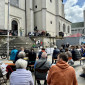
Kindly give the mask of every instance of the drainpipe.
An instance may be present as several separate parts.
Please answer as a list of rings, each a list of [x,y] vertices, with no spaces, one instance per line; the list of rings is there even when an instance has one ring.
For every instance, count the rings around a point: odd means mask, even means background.
[[[25,37],[27,34],[27,12],[26,7],[27,9],[26,5],[27,7],[26,0],[25,1]]]
[[[8,0],[8,23],[7,36],[7,58],[9,61],[9,27],[10,21],[9,23],[10,17],[10,12],[9,14],[10,10],[10,0]]]

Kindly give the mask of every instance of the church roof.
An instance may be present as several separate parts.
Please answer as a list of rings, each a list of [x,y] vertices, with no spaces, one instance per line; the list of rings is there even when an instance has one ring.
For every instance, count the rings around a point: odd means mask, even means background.
[[[83,27],[84,27],[84,22],[76,22],[78,23],[73,23],[71,24],[71,28]]]

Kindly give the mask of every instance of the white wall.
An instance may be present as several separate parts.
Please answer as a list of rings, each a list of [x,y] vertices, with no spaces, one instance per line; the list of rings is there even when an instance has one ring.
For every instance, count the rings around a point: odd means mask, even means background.
[[[52,35],[50,36],[56,36],[56,16],[53,15],[48,12],[46,12],[46,31]],[[50,23],[52,20],[52,24]]]
[[[10,31],[12,29],[11,26],[11,24],[12,20],[16,20],[18,24],[18,36],[20,36],[20,28],[22,28],[22,32],[24,33],[22,33],[24,37],[25,33],[25,11],[24,9],[25,7],[24,8],[25,4],[24,3],[26,2],[23,0],[19,0],[20,2],[19,3],[23,4],[19,6],[22,8],[13,7],[15,6],[10,5]],[[5,27],[7,30],[8,17],[8,7],[7,0],[6,0],[5,7]]]
[[[50,1],[51,0],[46,0],[46,5],[47,11],[48,11],[56,15],[56,4],[57,6],[56,0],[52,0],[52,4]]]
[[[34,0],[34,7],[34,11],[38,11],[42,9],[42,0]],[[35,8],[36,4],[37,6],[37,8]]]
[[[63,8],[62,4],[62,0],[58,0],[58,4],[59,10],[59,14],[61,17],[63,13],[62,12],[62,6]]]
[[[69,36],[71,33],[71,23],[64,19],[65,18],[58,17],[59,19],[60,20],[56,23],[58,23],[58,28],[59,26],[59,21],[60,23],[60,31],[58,32],[63,32],[63,24],[65,24],[65,29],[64,36]],[[68,33],[68,25],[70,29],[70,33]]]
[[[35,22],[34,26],[38,26],[36,27],[40,30],[42,30],[42,11],[35,13],[34,17],[35,16],[34,22]]]

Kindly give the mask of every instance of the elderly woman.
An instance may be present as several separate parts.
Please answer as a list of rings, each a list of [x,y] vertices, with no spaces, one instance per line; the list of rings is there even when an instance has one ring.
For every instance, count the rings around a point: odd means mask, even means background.
[[[16,66],[16,71],[12,72],[12,74],[10,76],[10,85],[34,85],[34,83],[31,72],[26,70],[27,65],[27,61],[26,61],[22,59],[18,59],[15,64]]]
[[[25,55],[26,55],[24,51],[19,51],[17,54],[16,59],[15,57],[15,61],[14,64],[18,59],[22,58],[20,59],[24,59]]]

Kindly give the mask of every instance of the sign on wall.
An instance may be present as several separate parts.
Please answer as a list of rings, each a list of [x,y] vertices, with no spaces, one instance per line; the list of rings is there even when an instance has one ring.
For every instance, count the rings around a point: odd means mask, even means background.
[[[5,23],[5,0],[0,0],[0,29],[4,29]]]

